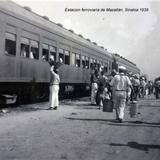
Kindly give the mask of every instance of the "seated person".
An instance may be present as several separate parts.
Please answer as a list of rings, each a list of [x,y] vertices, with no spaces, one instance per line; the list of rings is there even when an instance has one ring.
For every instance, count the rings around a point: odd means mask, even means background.
[[[34,59],[34,55],[32,51],[31,50],[29,57],[29,58]]]
[[[47,59],[46,55],[42,55],[41,59],[43,60],[41,61],[47,61]]]
[[[26,57],[27,55],[27,53],[25,47],[23,47],[21,51],[21,56]]]

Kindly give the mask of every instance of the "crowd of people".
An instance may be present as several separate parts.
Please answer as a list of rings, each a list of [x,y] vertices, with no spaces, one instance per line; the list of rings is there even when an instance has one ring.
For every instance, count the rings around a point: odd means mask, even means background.
[[[113,107],[116,111],[116,119],[118,122],[122,122],[124,118],[124,110],[127,103],[129,101],[131,102],[138,101],[139,98],[143,98],[148,95],[155,93],[156,97],[157,98],[160,92],[160,87],[156,87],[160,85],[160,79],[155,82],[149,81],[147,81],[146,77],[136,74],[128,73],[126,68],[123,66],[119,66],[118,70],[120,71],[118,72],[115,70],[112,71],[110,75],[106,75],[102,69],[99,71],[96,69],[92,71],[91,76],[91,104],[94,105],[98,105],[100,110],[103,105],[103,103],[106,99],[113,102]]]
[[[128,73],[126,67],[122,66],[119,66],[118,71],[118,73],[114,68],[109,76],[105,74],[103,66],[102,68],[101,66],[99,70],[96,69],[92,70],[91,77],[91,104],[94,105],[98,105],[100,110],[103,107],[106,101],[112,101],[113,107],[115,109],[116,113],[116,120],[121,123],[123,123],[122,122],[124,118],[124,112],[126,105],[128,101],[135,102],[133,101],[138,101],[139,98],[143,98],[147,95],[153,94],[154,91],[156,98],[159,98],[160,88],[160,78],[155,80],[154,82],[150,81],[147,82],[147,79],[143,76],[138,75],[140,74],[134,74]],[[58,68],[63,64],[62,59],[59,63],[54,61],[54,59],[50,59],[50,67],[51,65],[50,72],[51,76],[50,77],[50,105],[49,110],[57,110],[59,103],[58,97],[59,91],[60,78],[58,72]]]

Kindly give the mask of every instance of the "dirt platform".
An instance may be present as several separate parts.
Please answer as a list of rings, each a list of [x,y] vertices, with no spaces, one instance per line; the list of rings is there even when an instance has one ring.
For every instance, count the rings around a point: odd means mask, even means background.
[[[43,103],[17,107],[15,108],[7,108],[5,112],[0,112],[0,159],[5,160],[64,160],[125,160],[159,160],[160,154],[160,115],[159,117],[160,109],[160,101],[150,98],[141,99],[139,102],[140,109],[139,110],[140,114],[133,118],[130,117],[128,107],[126,107],[125,114],[125,119],[123,123],[115,123],[115,113],[105,113],[98,109],[99,107],[95,106],[91,106],[88,98],[74,100],[62,101],[60,106],[57,111],[53,110],[47,110],[48,106],[48,103]]]

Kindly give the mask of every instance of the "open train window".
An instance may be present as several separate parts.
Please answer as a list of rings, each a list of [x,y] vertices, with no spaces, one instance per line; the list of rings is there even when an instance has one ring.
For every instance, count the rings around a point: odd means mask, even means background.
[[[86,57],[86,64],[85,68],[89,69],[89,57]]]
[[[64,50],[60,48],[59,51],[59,61],[62,62],[60,61],[64,62]]]
[[[82,56],[82,66],[84,69],[86,65],[85,62],[85,56]]]
[[[104,64],[101,60],[100,63],[101,72],[102,71],[106,72],[105,71]]]
[[[39,57],[39,43],[36,41],[32,40],[30,41],[31,47],[29,58],[34,59],[38,59]]]
[[[8,54],[12,55],[16,55],[16,35],[11,33],[6,32],[5,35],[5,53]]]
[[[90,68],[93,70],[94,69],[93,60],[94,59],[90,58]]]
[[[50,58],[53,57],[53,60],[56,61],[56,47],[50,46],[50,50],[49,48],[50,52]]]
[[[64,52],[65,54],[65,64],[69,65],[70,63],[70,56],[69,51],[65,50]]]
[[[76,63],[76,53],[73,53],[72,51],[71,58],[71,65],[74,65],[75,67]]]
[[[44,61],[48,61],[49,57],[49,45],[45,44],[42,44],[42,55],[41,59]]]
[[[94,69],[97,69],[98,65],[97,67],[97,62],[94,58],[93,62],[94,60]]]
[[[97,65],[98,71],[100,68],[100,63],[101,62],[97,61]]]
[[[112,62],[109,61],[109,72],[111,72],[112,68]]]
[[[80,67],[80,54],[76,54],[76,67]]]
[[[22,37],[21,38],[21,47],[20,54],[22,57],[26,57],[29,58],[29,39]]]
[[[106,66],[104,68],[106,73],[107,72],[108,74],[108,63],[104,65]]]

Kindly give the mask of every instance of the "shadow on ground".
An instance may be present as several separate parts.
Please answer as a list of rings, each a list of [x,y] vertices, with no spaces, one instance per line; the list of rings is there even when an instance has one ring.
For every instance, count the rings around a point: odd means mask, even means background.
[[[144,151],[147,153],[149,153],[149,149],[160,149],[160,145],[145,144],[140,144],[136,142],[132,141],[130,142],[129,142],[126,144],[114,143],[110,143],[110,146],[126,146],[136,149]]]
[[[86,118],[82,118],[68,117],[64,117],[69,120],[74,120],[87,121],[96,121],[109,122],[115,122],[116,124],[116,120],[114,119],[94,119]]]
[[[154,122],[150,123],[152,122],[137,121],[123,121],[123,123],[120,123],[114,119],[99,119],[83,118],[69,117],[65,117],[66,119],[71,120],[87,121],[89,122],[90,120],[90,122],[94,121],[107,122],[108,125],[122,126],[135,127],[156,127],[160,128],[160,123]]]
[[[70,102],[66,102],[62,104],[65,106],[65,105],[70,106],[74,106],[76,110],[77,109],[78,109],[82,110],[80,109],[84,110],[82,109],[87,110],[95,110],[99,109],[99,106],[97,105],[91,105],[91,103],[80,103],[76,102],[78,103]]]
[[[44,110],[48,110],[48,108],[39,107],[25,106],[17,106],[19,107],[14,107],[2,108],[0,111],[0,116],[3,116],[7,114],[14,113],[15,113],[30,112]]]
[[[136,127],[151,127],[160,128],[160,123],[155,122],[151,122],[137,121],[124,121],[124,122],[120,124],[112,123],[113,124],[109,123],[107,124],[110,125],[121,126]]]
[[[138,106],[140,107],[149,108],[154,107],[158,107],[156,108],[160,107],[160,105],[156,104],[158,105],[150,105],[146,104],[142,104]]]

